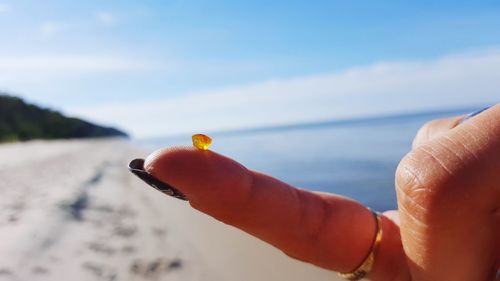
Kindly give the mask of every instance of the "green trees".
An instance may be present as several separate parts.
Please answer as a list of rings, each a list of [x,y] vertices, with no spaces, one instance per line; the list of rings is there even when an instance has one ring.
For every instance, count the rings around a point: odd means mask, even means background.
[[[48,109],[44,109],[34,105],[26,103],[22,99],[0,93],[0,142],[17,141],[23,141],[33,139],[50,139],[73,138],[113,137],[128,137],[127,134],[115,128],[103,127],[75,118],[65,117],[59,112]]]

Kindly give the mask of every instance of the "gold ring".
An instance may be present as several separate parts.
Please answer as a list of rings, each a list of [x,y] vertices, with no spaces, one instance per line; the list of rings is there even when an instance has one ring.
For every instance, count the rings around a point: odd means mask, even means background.
[[[339,273],[339,276],[347,280],[351,281],[355,281],[359,280],[363,278],[372,270],[377,250],[382,239],[382,233],[381,220],[379,215],[377,212],[370,210],[374,216],[376,224],[376,234],[372,244],[372,246],[368,254],[363,261],[353,272],[345,273]]]

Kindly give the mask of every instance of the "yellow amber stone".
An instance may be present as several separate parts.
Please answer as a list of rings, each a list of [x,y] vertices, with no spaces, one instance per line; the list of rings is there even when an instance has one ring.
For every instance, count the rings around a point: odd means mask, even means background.
[[[193,146],[201,150],[208,150],[208,149],[212,142],[212,140],[209,136],[202,134],[196,134],[192,136],[192,138]]]

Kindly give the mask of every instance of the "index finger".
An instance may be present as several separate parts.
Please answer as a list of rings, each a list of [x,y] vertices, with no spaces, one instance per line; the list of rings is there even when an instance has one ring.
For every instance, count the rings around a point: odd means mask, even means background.
[[[145,168],[151,175],[178,188],[186,196],[193,207],[223,222],[237,227],[275,246],[291,256],[329,269],[344,272],[352,271],[360,264],[370,249],[375,233],[375,224],[371,211],[356,201],[343,197],[329,194],[312,192],[296,188],[262,173],[250,170],[233,160],[212,151],[202,151],[192,148],[172,148],[158,151],[146,159]],[[386,241],[381,246],[381,251],[391,252],[391,255],[380,255],[380,265],[385,264],[384,260],[391,259],[392,265],[403,260],[398,255],[399,261],[393,261],[394,257],[392,253],[398,251],[399,232],[393,231],[389,226]],[[386,219],[384,224],[390,223]],[[396,227],[391,228],[398,231]]]

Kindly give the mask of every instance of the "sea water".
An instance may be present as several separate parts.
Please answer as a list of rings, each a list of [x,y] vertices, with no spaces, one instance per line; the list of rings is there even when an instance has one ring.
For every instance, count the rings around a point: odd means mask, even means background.
[[[421,126],[432,119],[466,113],[469,110],[456,110],[452,111],[424,113],[396,116],[337,121],[279,127],[212,134],[214,141],[210,149],[234,159],[251,169],[260,171],[273,176],[292,185],[310,190],[328,192],[350,197],[378,211],[393,209],[397,207],[395,191],[395,173],[398,163],[411,149],[413,138]],[[142,142],[150,148],[157,148],[174,145],[190,145],[190,136],[156,139]]]

